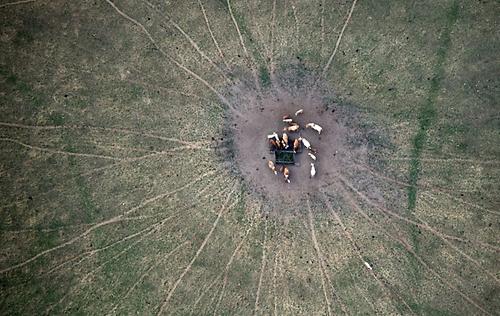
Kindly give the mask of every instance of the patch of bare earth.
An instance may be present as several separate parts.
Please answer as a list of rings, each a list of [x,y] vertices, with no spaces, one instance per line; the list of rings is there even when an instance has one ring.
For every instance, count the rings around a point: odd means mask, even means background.
[[[269,89],[260,95],[254,90],[243,85],[231,87],[233,109],[228,123],[233,157],[232,163],[252,190],[270,202],[271,209],[287,207],[337,181],[334,175],[346,168],[353,168],[352,159],[364,162],[367,158],[366,144],[357,141],[354,146],[352,140],[354,135],[363,135],[363,130],[354,120],[355,109],[338,105],[332,102],[333,94],[325,95],[325,89],[318,89],[311,94],[312,89],[297,88],[293,89],[277,88]],[[288,125],[281,120],[284,115],[290,115],[301,127],[298,132],[286,132],[292,140],[301,136],[308,140],[316,151],[317,160],[313,161],[307,154],[308,150],[302,145],[302,152],[295,154],[295,165],[289,165],[291,183],[286,183],[282,173],[275,174],[266,166],[269,160],[275,160],[274,153],[270,151],[267,135],[277,132],[281,137],[284,127]],[[313,122],[323,127],[321,134],[312,129],[306,129],[305,124]],[[315,178],[310,177],[311,162],[315,163],[316,173]],[[293,114],[299,109],[303,109],[303,113],[297,116]]]

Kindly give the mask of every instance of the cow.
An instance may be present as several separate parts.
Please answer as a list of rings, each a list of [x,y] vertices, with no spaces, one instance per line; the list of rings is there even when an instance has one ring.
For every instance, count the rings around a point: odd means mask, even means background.
[[[312,178],[316,175],[316,171],[314,163],[311,163],[310,177]]]
[[[289,145],[289,141],[288,136],[286,133],[283,133],[282,138],[283,146],[284,144],[284,149],[288,149]]]
[[[303,109],[300,109],[295,112],[295,116],[299,116],[298,115],[303,113]]]
[[[284,176],[285,178],[285,182],[290,183],[289,175],[290,173],[288,167],[284,166],[283,171]]]
[[[269,139],[274,139],[272,138],[277,139],[275,140],[279,142],[279,137],[277,133],[275,131],[273,134],[267,135],[268,140]]]
[[[363,262],[367,269],[368,268],[369,270],[373,270],[372,266],[367,262],[365,261]]]
[[[283,149],[284,145],[283,146],[283,142],[281,139],[275,143],[279,144],[278,145],[278,149]]]
[[[273,161],[269,160],[268,163],[268,167],[273,171],[276,176],[278,173],[276,169],[275,164],[274,165]]]
[[[307,125],[306,123],[306,128],[311,128],[317,131],[319,135],[320,133],[321,135],[322,127],[314,123],[308,123]]]
[[[299,130],[300,128],[300,126],[296,123],[291,123],[293,124],[289,126],[284,128],[283,131],[291,132],[295,132]]]
[[[308,153],[308,156],[312,158],[310,159],[313,159],[315,162],[316,160],[317,159],[315,155],[311,153]]]
[[[279,146],[277,142],[273,139],[269,139],[270,147],[271,145],[272,149],[279,149]]]
[[[296,138],[293,143],[293,149],[295,154],[298,150],[300,150],[300,146],[301,142],[300,142],[299,138]]]
[[[299,139],[308,150],[309,148],[310,150],[311,146],[310,142],[305,139],[306,138],[300,137],[299,138]]]
[[[293,123],[293,120],[290,118],[286,118],[288,119],[283,119],[283,122],[291,124],[289,123]]]

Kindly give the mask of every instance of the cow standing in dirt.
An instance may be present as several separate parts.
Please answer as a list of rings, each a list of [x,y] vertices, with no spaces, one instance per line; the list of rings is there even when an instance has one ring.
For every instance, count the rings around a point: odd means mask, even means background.
[[[290,179],[289,178],[290,172],[288,168],[288,167],[285,166],[283,169],[283,173],[285,178],[285,182],[290,183]]]
[[[274,173],[276,175],[279,173],[277,172],[275,164],[274,165],[273,161],[269,160],[268,162],[268,166]]]

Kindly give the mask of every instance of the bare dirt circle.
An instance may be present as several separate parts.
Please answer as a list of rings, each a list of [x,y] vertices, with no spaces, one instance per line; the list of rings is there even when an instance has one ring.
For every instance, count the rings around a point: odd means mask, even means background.
[[[366,140],[364,129],[356,114],[356,109],[352,106],[345,106],[332,101],[336,99],[332,88],[317,88],[310,83],[317,81],[311,79],[301,86],[287,86],[287,82],[273,87],[261,93],[242,84],[231,88],[232,102],[237,105],[228,119],[228,133],[231,137],[232,162],[244,180],[254,192],[263,196],[269,201],[274,201],[282,207],[287,204],[291,205],[308,195],[310,195],[335,182],[337,172],[345,168],[353,168],[349,161],[365,161],[369,155],[367,150],[370,146]],[[275,174],[266,166],[269,160],[275,161],[274,152],[270,151],[267,135],[277,132],[281,137],[284,127],[288,125],[282,121],[283,115],[289,115],[302,127],[296,132],[287,132],[290,138],[305,137],[315,150],[316,162],[307,155],[308,150],[302,146],[302,153],[295,154],[295,165],[288,165],[290,172],[290,183],[286,183],[282,173]],[[303,127],[309,122],[313,122],[323,127],[321,134],[312,129]],[[316,173],[315,178],[310,177],[311,162],[315,163]],[[297,116],[293,114],[299,109],[303,109],[303,113]]]

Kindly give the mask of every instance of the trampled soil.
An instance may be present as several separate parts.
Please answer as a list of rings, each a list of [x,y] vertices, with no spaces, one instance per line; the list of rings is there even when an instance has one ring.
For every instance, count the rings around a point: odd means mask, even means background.
[[[363,161],[367,153],[363,146],[353,147],[348,143],[349,135],[359,134],[359,130],[354,131],[352,127],[347,127],[345,122],[352,120],[352,110],[333,104],[327,104],[324,93],[319,91],[309,96],[311,89],[293,92],[283,88],[270,90],[261,96],[255,91],[244,88],[237,87],[232,90],[237,92],[237,107],[233,113],[230,124],[232,133],[235,163],[242,176],[252,189],[270,199],[283,203],[288,202],[292,203],[334,182],[336,171],[346,167],[346,163],[351,157]],[[290,115],[302,128],[297,132],[287,132],[290,138],[305,137],[316,151],[317,160],[313,161],[307,154],[308,150],[302,145],[303,151],[295,155],[295,165],[289,165],[291,183],[286,183],[282,173],[274,174],[267,166],[268,160],[274,160],[274,153],[270,151],[267,135],[276,132],[281,136],[284,128],[287,124],[281,121],[284,115]],[[321,135],[311,129],[304,128],[308,122],[313,122],[323,127]],[[311,162],[315,162],[316,174],[315,178],[310,177]],[[298,116],[293,115],[299,109],[304,109],[303,113]]]

